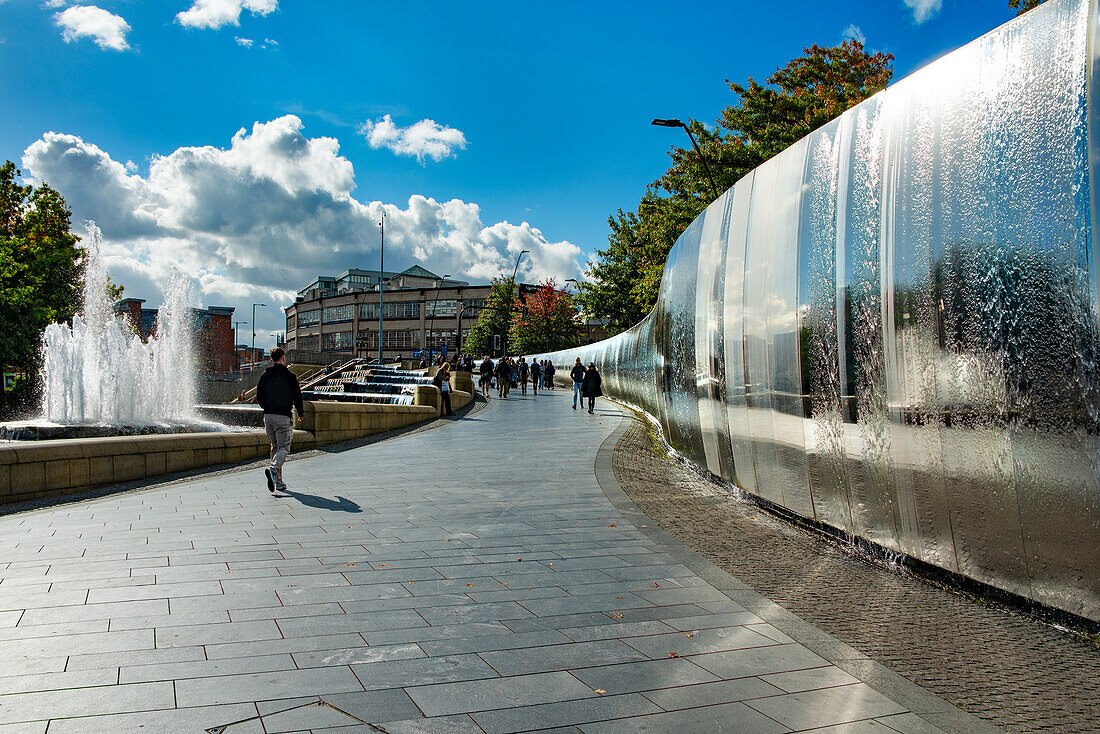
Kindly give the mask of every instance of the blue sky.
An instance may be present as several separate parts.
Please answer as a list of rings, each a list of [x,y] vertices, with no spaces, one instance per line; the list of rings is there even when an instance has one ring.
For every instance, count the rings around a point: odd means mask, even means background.
[[[285,305],[312,275],[377,265],[378,213],[387,211],[386,269],[421,261],[432,270],[480,282],[509,269],[520,249],[530,249],[519,272],[527,279],[579,277],[589,254],[606,244],[608,214],[635,205],[647,185],[666,168],[668,146],[685,143],[680,132],[649,126],[653,116],[713,120],[733,98],[723,80],[762,79],[813,42],[832,46],[849,33],[862,33],[869,48],[894,53],[896,79],[1012,18],[1006,0],[862,0],[833,4],[792,0],[785,3],[620,3],[503,4],[327,2],[287,0],[0,0],[0,104],[6,112],[0,131],[0,158],[21,162],[25,175],[58,187],[74,207],[74,222],[93,218],[103,230],[103,251],[113,275],[133,295],[157,304],[170,267],[196,277],[205,303],[236,306],[243,314],[254,300]],[[274,308],[257,320],[266,345],[281,326],[281,315]]]

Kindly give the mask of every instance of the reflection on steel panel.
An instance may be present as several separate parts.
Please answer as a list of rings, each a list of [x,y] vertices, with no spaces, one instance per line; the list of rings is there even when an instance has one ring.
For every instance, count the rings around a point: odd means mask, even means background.
[[[699,465],[772,503],[906,555],[1088,619],[1100,620],[1100,345],[1098,341],[1097,258],[1092,239],[1100,197],[1095,176],[1100,152],[1100,114],[1090,94],[1098,0],[1052,0],[863,102],[758,168],[714,202],[682,235],[669,255],[656,308],[636,327],[598,344],[544,356],[565,367],[577,356],[600,365],[608,394],[652,414],[675,449]]]

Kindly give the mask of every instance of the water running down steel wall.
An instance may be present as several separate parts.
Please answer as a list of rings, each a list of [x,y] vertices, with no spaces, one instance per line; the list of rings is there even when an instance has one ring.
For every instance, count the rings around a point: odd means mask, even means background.
[[[1089,97],[1097,47],[1096,0],[1053,0],[926,67],[859,105],[750,173],[715,201],[681,236],[669,255],[657,304],[647,318],[627,332],[589,347],[549,354],[565,375],[575,356],[600,365],[606,393],[645,410],[658,419],[672,447],[708,470],[777,505],[929,563],[1091,620],[1100,620],[1100,385],[1096,261],[1091,235],[1097,208],[1097,113]]]

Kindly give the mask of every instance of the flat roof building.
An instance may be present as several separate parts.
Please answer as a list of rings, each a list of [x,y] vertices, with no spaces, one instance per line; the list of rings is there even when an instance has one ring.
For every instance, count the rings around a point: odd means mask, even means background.
[[[476,285],[440,276],[418,265],[399,272],[350,269],[335,277],[319,276],[299,292],[295,303],[286,308],[286,348],[292,361],[326,364],[345,357],[378,357],[379,300],[381,294],[383,332],[382,337],[383,358],[411,357],[418,352],[440,353],[444,348],[450,353],[459,352],[491,290],[490,284]],[[537,287],[521,284],[521,294]],[[378,286],[383,279],[385,283],[381,293]]]

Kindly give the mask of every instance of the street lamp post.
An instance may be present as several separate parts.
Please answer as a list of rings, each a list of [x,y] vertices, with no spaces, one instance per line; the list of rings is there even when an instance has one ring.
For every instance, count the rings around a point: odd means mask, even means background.
[[[718,188],[712,176],[706,159],[703,155],[688,125],[677,119],[653,119],[650,125],[665,127],[680,127],[686,132],[702,164],[716,199],[719,195]]]
[[[246,325],[250,322],[238,321],[233,321],[234,337],[234,353],[237,354],[238,336],[238,325]],[[238,371],[240,371],[240,363],[238,359]]]
[[[260,303],[252,303],[252,324],[253,328],[252,333],[252,342],[251,346],[253,351],[255,350],[255,342],[256,330],[255,326],[256,322],[255,317],[255,310],[257,306],[266,307],[268,304]]]
[[[586,343],[589,343],[591,340],[588,315],[586,310],[585,314],[586,338]],[[580,287],[580,283],[575,279],[571,278],[564,281],[568,283],[572,282],[579,292]]]
[[[434,324],[440,292],[446,278],[451,277],[450,273],[441,277],[442,278],[437,286],[437,290],[433,305],[432,313],[429,319],[428,337],[425,341],[429,344],[429,358],[431,357],[432,349],[431,351],[430,340]]]
[[[514,290],[515,288],[515,279],[518,272],[518,267],[523,254],[529,254],[528,250],[523,250],[518,254],[511,281]],[[507,335],[504,335],[502,341],[502,358],[507,358]],[[518,291],[514,296],[514,297],[518,296]]]
[[[385,210],[382,208],[380,224],[380,259],[379,292],[379,318],[378,341],[378,363],[381,367],[383,360],[383,312],[384,290],[384,223],[386,215]]]

